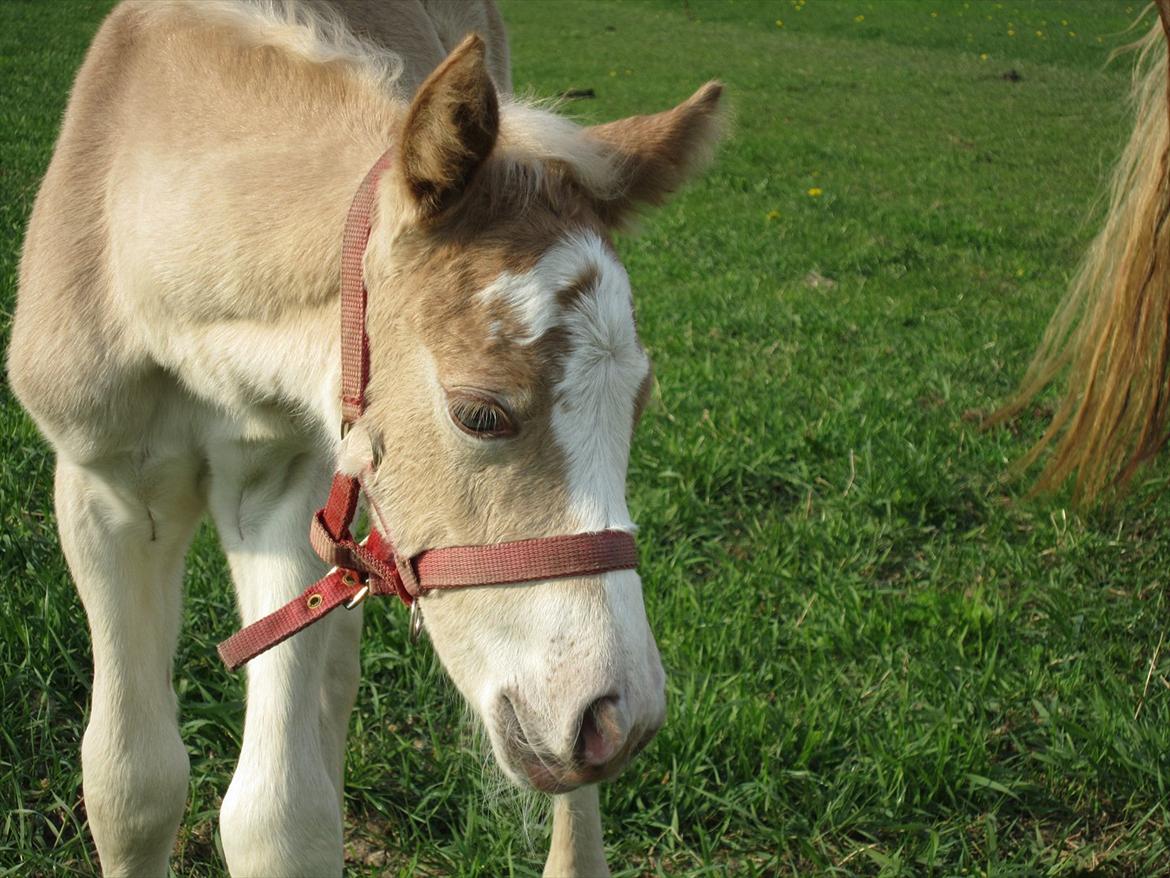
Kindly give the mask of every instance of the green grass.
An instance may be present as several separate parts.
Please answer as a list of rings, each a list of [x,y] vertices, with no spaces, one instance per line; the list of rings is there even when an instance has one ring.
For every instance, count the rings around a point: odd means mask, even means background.
[[[598,99],[570,105],[587,121],[670,106],[707,78],[722,78],[737,112],[733,135],[713,172],[619,245],[635,285],[642,335],[655,360],[660,392],[635,441],[629,497],[641,530],[647,605],[669,673],[670,719],[656,741],[603,796],[610,861],[620,875],[1157,875],[1170,873],[1170,647],[1164,646],[1170,573],[1170,499],[1163,468],[1114,511],[1079,517],[1063,498],[1029,502],[999,476],[1043,425],[1035,413],[1006,431],[981,432],[974,417],[1008,395],[1094,227],[1102,180],[1128,131],[1125,63],[1105,64],[1140,8],[1136,2],[713,2],[564,3],[505,0],[518,87],[543,95],[592,86]],[[0,664],[0,874],[92,874],[96,864],[84,825],[77,751],[86,711],[89,655],[82,613],[56,545],[50,499],[51,456],[6,389],[2,407]],[[540,828],[529,847],[520,805],[495,805],[460,708],[427,648],[407,649],[404,615],[386,603],[367,613],[362,691],[352,728],[347,806],[355,874],[536,874],[545,848]],[[107,3],[5,2],[0,5],[0,252],[6,339],[20,237],[77,63]],[[241,687],[214,659],[214,643],[235,625],[223,563],[208,530],[191,554],[186,632],[175,669],[194,782],[173,868],[178,876],[220,875],[214,819],[240,739]]]

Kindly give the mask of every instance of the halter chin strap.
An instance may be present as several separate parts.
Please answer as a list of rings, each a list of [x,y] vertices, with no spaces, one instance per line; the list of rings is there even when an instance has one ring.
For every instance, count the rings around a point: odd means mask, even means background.
[[[629,533],[614,530],[539,538],[487,545],[446,547],[425,550],[410,558],[398,554],[390,540],[374,528],[365,541],[357,542],[350,531],[362,489],[358,478],[339,472],[334,477],[327,503],[312,519],[309,537],[315,552],[334,569],[286,605],[237,632],[217,647],[222,660],[233,671],[344,604],[351,610],[371,595],[396,595],[408,606],[431,590],[501,585],[598,574],[637,567],[636,543]],[[367,294],[363,266],[379,179],[391,164],[393,149],[380,156],[358,188],[347,216],[341,256],[341,429],[342,437],[365,411],[370,359],[366,322]]]

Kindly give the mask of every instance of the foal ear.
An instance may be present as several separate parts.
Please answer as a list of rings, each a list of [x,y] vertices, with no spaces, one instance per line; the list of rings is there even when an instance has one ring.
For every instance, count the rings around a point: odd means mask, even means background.
[[[616,224],[639,206],[661,204],[674,191],[709,164],[724,129],[724,115],[721,102],[723,87],[717,80],[704,85],[688,99],[672,109],[652,115],[636,116],[588,128],[587,135],[606,144],[615,154],[619,168],[619,181],[613,191],[598,196],[603,217]]]
[[[433,215],[458,200],[475,172],[491,152],[497,138],[499,127],[498,98],[485,64],[486,44],[477,34],[471,34],[464,39],[430,75],[419,89],[408,111],[400,147],[400,165],[407,189],[424,215]]]

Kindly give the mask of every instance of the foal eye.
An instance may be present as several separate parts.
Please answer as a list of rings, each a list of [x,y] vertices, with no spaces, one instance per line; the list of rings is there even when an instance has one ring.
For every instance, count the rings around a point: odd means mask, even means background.
[[[448,403],[448,411],[453,421],[461,430],[479,439],[503,438],[513,436],[517,432],[509,413],[500,403],[486,396],[464,392],[451,394]]]

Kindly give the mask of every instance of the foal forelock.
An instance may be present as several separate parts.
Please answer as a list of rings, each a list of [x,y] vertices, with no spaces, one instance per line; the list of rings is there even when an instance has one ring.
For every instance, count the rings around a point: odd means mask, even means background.
[[[605,242],[592,231],[569,236],[551,248],[528,271],[503,273],[475,296],[490,315],[500,305],[509,311],[512,321],[491,320],[484,330],[491,336],[499,335],[510,322],[517,327],[513,343],[531,347],[555,334],[557,343],[547,348],[560,360],[550,416],[553,437],[566,461],[569,514],[573,526],[582,529],[633,528],[625,502],[625,479],[632,428],[650,373],[650,363],[637,338],[629,281],[625,271]]]

